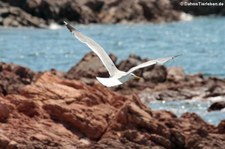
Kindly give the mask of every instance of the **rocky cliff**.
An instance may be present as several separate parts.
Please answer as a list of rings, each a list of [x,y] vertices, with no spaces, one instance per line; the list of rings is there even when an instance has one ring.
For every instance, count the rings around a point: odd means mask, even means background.
[[[154,111],[142,104],[138,96],[134,95],[130,96],[125,96],[114,92],[100,85],[89,86],[79,81],[62,79],[48,72],[37,77],[36,81],[31,84],[20,88],[17,93],[9,94],[5,96],[0,96],[0,127],[1,131],[0,138],[0,148],[60,148],[64,149],[81,148],[145,148],[158,148],[162,149],[191,148],[223,148],[225,144],[225,124],[223,120],[217,127],[210,125],[203,121],[200,117],[193,113],[185,113],[179,118],[172,113],[167,111]]]
[[[209,15],[213,14],[218,15],[225,15],[224,6],[193,6],[181,5],[181,2],[190,2],[195,3],[199,1],[191,0],[187,1],[187,0],[143,0],[104,0],[62,0],[58,1],[48,0],[22,0],[18,1],[12,0],[2,0],[0,3],[0,25],[7,26],[25,26],[44,27],[44,25],[48,25],[52,22],[62,23],[64,19],[65,20],[72,21],[85,24],[90,23],[122,23],[131,22],[135,23],[142,22],[164,22],[177,21],[185,18],[185,12],[193,15]],[[225,1],[218,0],[212,2],[220,2],[225,4]],[[200,2],[205,2],[208,0],[203,0]]]

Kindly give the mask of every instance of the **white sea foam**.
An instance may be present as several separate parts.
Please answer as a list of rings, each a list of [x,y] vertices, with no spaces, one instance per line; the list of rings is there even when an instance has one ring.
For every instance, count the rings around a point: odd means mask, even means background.
[[[206,99],[209,101],[214,102],[225,101],[225,96],[215,96],[217,97],[212,97]]]
[[[191,21],[193,18],[193,16],[189,14],[182,12],[180,15],[180,20],[183,21]]]
[[[63,27],[61,26],[60,25],[56,23],[52,23],[49,25],[49,29],[54,30],[61,29]]]

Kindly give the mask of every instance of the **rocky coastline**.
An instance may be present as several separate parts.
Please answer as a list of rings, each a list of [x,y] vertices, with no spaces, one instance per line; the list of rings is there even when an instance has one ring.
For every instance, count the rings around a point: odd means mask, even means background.
[[[0,3],[0,26],[8,26],[17,27],[22,26],[45,27],[53,23],[63,24],[63,20],[67,20],[73,22],[85,24],[92,23],[129,23],[152,22],[156,23],[165,22],[177,21],[181,20],[190,19],[192,15],[195,16],[201,16],[214,15],[225,16],[225,11],[224,6],[194,6],[182,5],[180,4],[193,3],[199,2],[194,0],[131,0],[106,0],[108,1],[100,0],[62,0],[58,1],[48,0],[23,0],[19,1],[11,0],[2,0]],[[225,4],[224,0],[217,0],[213,3],[219,3]],[[206,0],[201,0],[202,3],[209,2]]]
[[[162,110],[158,111],[153,110],[146,106],[143,102],[149,102],[153,100],[158,100],[191,99],[200,98],[204,100],[214,97],[225,96],[225,80],[214,77],[207,78],[200,74],[192,75],[185,74],[181,68],[167,68],[163,66],[155,66],[137,72],[143,79],[137,82],[131,81],[122,86],[110,89],[103,86],[94,79],[96,75],[101,76],[107,76],[106,71],[93,53],[87,53],[84,58],[67,72],[60,72],[54,69],[44,72],[35,72],[28,68],[14,64],[0,63],[0,148],[57,148],[61,149],[90,148],[117,148],[121,149],[126,148],[182,149],[224,148],[225,142],[225,119],[216,126],[207,123],[194,113],[184,113],[180,118],[169,111]],[[129,58],[118,63],[117,67],[123,70],[126,70],[135,65],[146,60],[132,54]],[[224,104],[222,101],[219,105],[215,103],[209,111],[221,109]],[[111,58],[116,62],[117,57],[111,54]],[[91,64],[94,69],[87,67]],[[144,96],[148,94],[149,98]]]
[[[202,73],[190,75],[185,73],[183,69],[178,67],[168,68],[164,66],[159,65],[155,65],[155,66],[138,70],[135,74],[141,77],[142,79],[138,81],[131,81],[121,86],[113,88],[114,91],[127,95],[134,93],[138,94],[141,98],[143,102],[147,103],[151,101],[158,100],[174,100],[197,99],[201,99],[205,100],[219,96],[225,96],[225,79],[222,79],[214,77],[204,77]],[[92,52],[85,54],[81,61],[64,74],[64,77],[68,79],[80,79],[90,85],[97,83],[95,76],[105,77],[109,77],[107,71],[96,55]],[[130,55],[127,59],[117,63],[117,57],[110,53],[110,57],[120,70],[128,71],[132,67],[144,62],[148,60],[135,55]]]

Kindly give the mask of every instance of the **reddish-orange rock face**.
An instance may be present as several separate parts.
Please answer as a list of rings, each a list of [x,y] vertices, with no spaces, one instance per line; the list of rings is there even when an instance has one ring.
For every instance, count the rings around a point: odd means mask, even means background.
[[[225,136],[223,126],[223,122],[217,127],[208,124],[195,114],[187,113],[178,118],[172,113],[167,111],[153,111],[144,105],[137,96],[125,96],[114,92],[109,89],[97,84],[98,85],[89,86],[79,81],[62,79],[49,72],[41,74],[34,83],[24,86],[16,93],[0,97],[0,148],[63,148],[124,148],[128,147],[145,148],[151,148],[155,147],[162,148],[198,148],[218,146],[218,148],[222,148],[225,143]]]

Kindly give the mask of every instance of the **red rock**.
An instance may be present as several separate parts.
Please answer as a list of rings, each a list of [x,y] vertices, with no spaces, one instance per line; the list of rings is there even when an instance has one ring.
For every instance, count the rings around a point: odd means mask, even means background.
[[[170,139],[173,144],[173,148],[184,148],[185,144],[185,137],[182,131],[177,130],[175,129],[171,129],[171,134]]]
[[[218,133],[224,134],[225,132],[225,120],[222,120],[217,127],[218,131]]]
[[[7,122],[7,121],[9,117],[10,111],[10,107],[8,105],[1,103],[0,104],[0,122]]]
[[[154,111],[147,107],[140,101],[139,97],[134,95],[129,97],[114,92],[100,85],[89,86],[77,80],[69,80],[56,76],[51,72],[47,72],[40,75],[32,84],[24,86],[16,93],[0,97],[1,107],[7,105],[9,109],[9,113],[3,114],[6,110],[0,110],[0,118],[6,115],[4,123],[1,124],[0,147],[5,148],[97,148],[161,148],[197,148],[212,147],[216,146],[220,148],[224,146],[225,142],[222,123],[216,127],[208,124],[195,114],[187,113],[178,118],[173,113],[166,111]]]
[[[150,135],[150,139],[157,144],[166,148],[167,149],[171,149],[172,148],[172,144],[171,144],[170,140],[167,139],[161,136],[155,134],[151,134],[153,135]]]
[[[17,90],[25,85],[30,84],[34,79],[35,73],[29,69],[15,64],[8,64],[1,62],[0,63],[0,92],[4,95],[11,93],[15,93],[19,91]]]
[[[18,112],[24,113],[26,115],[32,117],[36,115],[38,115],[38,111],[37,108],[36,110],[37,106],[34,102],[30,101],[26,101],[27,100],[23,101],[19,101],[21,102],[17,105],[16,105]]]
[[[0,148],[6,148],[8,145],[10,141],[10,139],[5,136],[1,134],[0,135]]]
[[[129,147],[134,148],[202,148],[207,147],[211,148],[216,147],[221,148],[225,145],[224,126],[223,120],[217,127],[207,123],[197,115],[193,113],[185,113],[179,118],[171,112],[167,111],[154,111],[144,105],[138,96],[133,93],[143,90],[140,88],[149,87],[145,91],[150,92],[153,97],[163,100],[176,98],[182,95],[183,98],[187,97],[191,98],[200,95],[204,97],[223,94],[224,80],[215,78],[205,78],[201,75],[185,75],[185,79],[181,81],[173,78],[165,81],[164,83],[156,83],[152,86],[145,81],[145,86],[139,82],[132,88],[125,87],[117,88],[117,93],[99,84],[93,83],[91,87],[80,81],[73,79],[69,80],[64,78],[64,73],[54,70],[47,72],[37,74],[26,68],[16,65],[1,63],[0,68],[1,82],[4,95],[0,95],[0,121],[1,125],[0,148],[45,148],[43,147],[55,148],[125,148]],[[128,60],[143,61],[134,56]],[[124,69],[128,69],[129,63],[123,63]],[[129,96],[118,93],[125,91]],[[149,72],[154,71],[150,67]],[[193,91],[199,89],[197,93]],[[17,90],[9,90],[13,88]],[[18,83],[20,85],[14,86]]]

